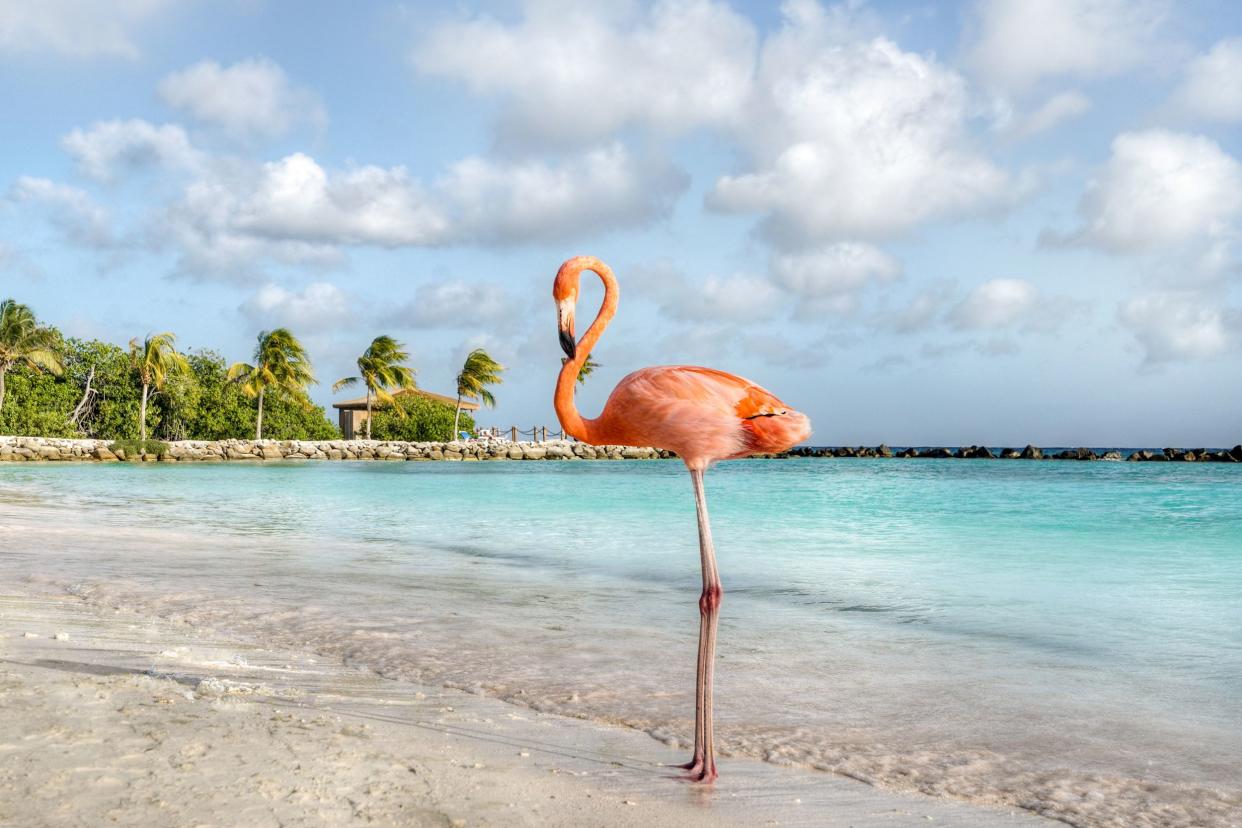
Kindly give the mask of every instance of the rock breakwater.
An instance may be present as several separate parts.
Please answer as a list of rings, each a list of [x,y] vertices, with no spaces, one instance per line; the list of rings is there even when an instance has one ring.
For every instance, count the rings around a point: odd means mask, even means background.
[[[539,443],[518,443],[503,441],[402,442],[394,441],[336,440],[317,441],[277,440],[176,441],[165,444],[162,453],[128,457],[125,450],[106,440],[23,437],[0,437],[0,462],[80,461],[233,462],[276,460],[371,460],[404,461],[432,460],[463,461],[499,460],[638,460],[671,458],[670,452],[653,449],[621,446],[594,446],[562,440]]]
[[[225,462],[292,460],[480,461],[487,460],[645,460],[675,458],[673,453],[658,449],[621,446],[593,446],[563,439],[536,443],[499,440],[424,442],[345,440],[266,440],[178,441],[165,444],[160,453],[131,456],[108,440],[0,436],[0,462],[82,461]],[[1132,461],[1137,462],[1242,462],[1242,444],[1230,449],[1192,449],[1134,450],[1123,457],[1122,451],[1080,447],[1052,452],[1036,447],[992,449],[986,446],[891,448],[883,443],[878,446],[798,447],[779,457],[1014,460]]]

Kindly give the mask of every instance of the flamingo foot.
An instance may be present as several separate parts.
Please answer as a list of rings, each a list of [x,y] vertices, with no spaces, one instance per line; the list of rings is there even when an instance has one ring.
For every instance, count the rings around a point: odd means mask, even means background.
[[[686,781],[704,784],[712,784],[718,777],[718,773],[714,763],[705,763],[701,762],[693,764],[689,767],[683,766],[687,769]]]

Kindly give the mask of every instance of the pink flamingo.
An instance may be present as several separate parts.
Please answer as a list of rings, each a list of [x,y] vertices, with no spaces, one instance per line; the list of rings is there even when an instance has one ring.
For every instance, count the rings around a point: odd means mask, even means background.
[[[569,259],[559,269],[552,292],[557,305],[560,342],[567,356],[559,375],[554,398],[555,410],[565,432],[583,442],[595,445],[649,446],[674,451],[685,463],[692,479],[697,513],[703,584],[699,605],[701,615],[697,667],[694,753],[683,767],[695,781],[710,782],[717,777],[713,742],[712,695],[716,631],[723,592],[716,564],[703,481],[704,472],[714,461],[785,451],[811,435],[809,418],[785,406],[776,396],[745,379],[713,369],[689,366],[646,367],[623,378],[612,392],[599,417],[585,420],[576,409],[574,396],[577,374],[616,312],[620,290],[611,269],[596,258],[582,256]],[[602,279],[606,291],[600,311],[580,341],[574,340],[574,317],[581,272],[590,269]]]

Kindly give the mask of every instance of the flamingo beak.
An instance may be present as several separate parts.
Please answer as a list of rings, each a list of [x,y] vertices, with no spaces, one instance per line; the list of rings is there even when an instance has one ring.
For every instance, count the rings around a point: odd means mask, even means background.
[[[574,318],[573,307],[569,301],[558,302],[558,328],[561,347],[570,360],[576,357],[576,341],[574,335]]]

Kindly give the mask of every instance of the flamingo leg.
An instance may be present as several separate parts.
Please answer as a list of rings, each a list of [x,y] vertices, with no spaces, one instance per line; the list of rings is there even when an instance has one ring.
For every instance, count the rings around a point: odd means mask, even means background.
[[[703,482],[703,470],[690,469],[694,487],[699,535],[703,585],[699,603],[701,619],[696,682],[696,729],[694,754],[691,761],[683,766],[695,781],[710,782],[718,777],[714,755],[712,694],[714,672],[715,645],[720,605],[722,601],[723,591],[717,569]]]

